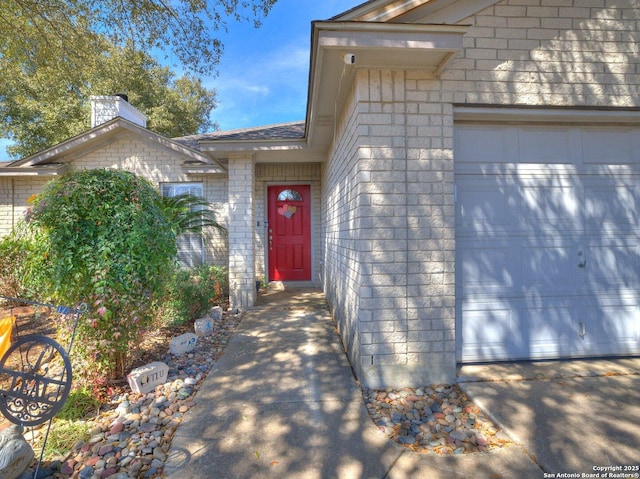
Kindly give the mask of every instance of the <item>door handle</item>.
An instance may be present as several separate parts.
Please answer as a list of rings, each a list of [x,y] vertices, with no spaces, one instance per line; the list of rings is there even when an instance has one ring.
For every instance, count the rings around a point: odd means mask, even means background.
[[[583,258],[583,252],[581,249],[578,253],[578,256],[582,258],[582,260],[578,265],[579,268],[585,268],[587,262],[586,258]]]
[[[269,235],[269,249],[272,250],[273,235]]]

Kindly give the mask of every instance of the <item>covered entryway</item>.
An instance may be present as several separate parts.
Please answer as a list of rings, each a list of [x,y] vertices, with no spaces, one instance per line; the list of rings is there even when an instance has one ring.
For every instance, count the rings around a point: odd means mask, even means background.
[[[488,124],[458,123],[455,132],[456,232],[456,279],[457,357],[462,362],[633,354],[640,353],[640,217],[640,129],[636,126],[600,126],[561,124]]]
[[[312,276],[311,257],[311,198],[309,185],[268,186],[268,233],[267,240],[269,281],[310,281]]]

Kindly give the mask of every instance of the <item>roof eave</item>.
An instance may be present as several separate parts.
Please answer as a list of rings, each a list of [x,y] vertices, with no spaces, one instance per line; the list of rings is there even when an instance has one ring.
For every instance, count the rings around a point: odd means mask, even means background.
[[[91,150],[92,146],[99,147],[105,140],[121,131],[128,131],[162,147],[173,151],[186,159],[211,165],[220,168],[221,172],[225,171],[223,167],[210,157],[198,151],[180,144],[122,118],[118,117],[81,134],[21,160],[12,163],[12,168],[31,168],[50,163],[59,159],[64,160],[77,151]]]
[[[445,69],[448,63],[463,48],[463,37],[470,27],[465,25],[433,25],[355,22],[313,22],[310,76],[308,97],[306,137],[310,146],[325,149],[329,146],[337,118],[358,69],[419,70],[430,72],[436,77]],[[355,64],[346,64],[343,57],[348,53],[355,54]]]
[[[394,1],[384,0],[371,0],[348,11],[338,15],[330,19],[332,21],[367,21],[382,22],[391,20],[410,11],[415,8],[431,2],[433,0],[398,0]]]
[[[501,0],[372,0],[330,19],[334,21],[382,22],[436,24],[455,24],[484,9],[499,2]]]
[[[5,167],[0,167],[0,177],[13,177],[24,176],[35,177],[33,176],[42,177],[51,177],[60,176],[66,173],[69,169],[68,164],[57,164],[45,167],[11,167],[13,166]]]
[[[295,150],[303,149],[306,142],[304,137],[297,139],[289,139],[255,140],[239,139],[235,140],[231,139],[227,140],[206,140],[200,141],[200,147],[203,152],[219,152],[223,151],[232,152],[241,152],[243,151],[250,152],[254,151]]]
[[[306,138],[300,138],[298,139],[250,140],[212,140],[202,141],[200,144],[201,149],[219,161],[223,161],[237,155],[246,156],[251,156],[257,163],[272,162],[284,163],[295,162],[319,162],[325,160],[317,151],[311,150],[308,145]]]

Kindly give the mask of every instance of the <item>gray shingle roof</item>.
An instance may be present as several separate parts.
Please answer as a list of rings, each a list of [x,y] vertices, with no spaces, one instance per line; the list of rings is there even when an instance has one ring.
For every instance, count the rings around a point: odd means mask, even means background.
[[[199,142],[204,141],[245,141],[292,140],[304,138],[305,128],[305,121],[293,122],[225,131],[219,131],[176,138],[171,139],[176,142],[197,150],[200,150]]]

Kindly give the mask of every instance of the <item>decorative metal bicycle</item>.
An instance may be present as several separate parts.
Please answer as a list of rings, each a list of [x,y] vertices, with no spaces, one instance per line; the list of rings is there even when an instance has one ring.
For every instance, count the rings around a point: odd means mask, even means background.
[[[16,471],[22,468],[15,476],[8,470],[3,470],[3,476],[11,479],[20,475],[26,468],[23,463],[28,457],[29,464],[33,458],[33,452],[13,459],[4,455],[17,453],[19,442],[15,432],[22,433],[22,428],[35,426],[49,422],[37,467],[33,478],[37,476],[43,457],[53,418],[64,405],[71,391],[72,383],[72,369],[69,356],[72,347],[79,318],[87,309],[87,305],[83,304],[78,308],[71,308],[15,298],[0,296],[3,299],[25,305],[50,308],[59,314],[75,316],[70,342],[66,350],[56,341],[46,336],[37,334],[20,337],[16,326],[17,338],[0,359],[0,411],[4,417],[19,427],[9,430],[8,434],[14,442],[12,448],[3,443],[4,437],[0,437],[0,471],[4,462],[9,467],[13,466]]]

